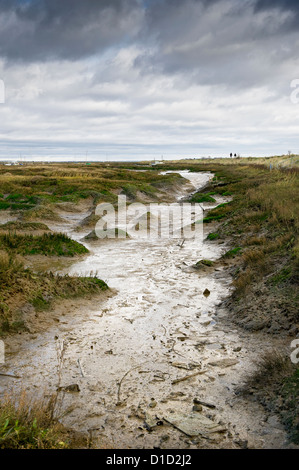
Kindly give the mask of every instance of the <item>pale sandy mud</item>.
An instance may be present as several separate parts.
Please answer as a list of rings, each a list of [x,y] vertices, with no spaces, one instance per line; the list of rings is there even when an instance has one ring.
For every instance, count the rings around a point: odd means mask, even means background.
[[[3,370],[21,376],[19,380],[0,377],[1,391],[8,388],[27,389],[29,393],[52,392],[59,386],[68,388],[61,392],[61,412],[67,412],[61,420],[65,425],[90,434],[95,445],[116,448],[238,448],[242,447],[263,448],[278,448],[286,446],[286,437],[276,417],[267,416],[258,404],[246,401],[234,392],[254,367],[254,362],[268,347],[263,336],[234,329],[221,320],[230,314],[219,306],[231,293],[231,279],[224,268],[202,274],[189,268],[200,259],[216,260],[228,249],[224,244],[186,240],[182,249],[174,239],[154,240],[131,239],[84,242],[91,252],[88,256],[65,267],[60,264],[56,268],[61,272],[83,275],[93,272],[117,291],[116,295],[101,301],[64,304],[63,316],[56,313],[56,324],[38,335],[23,334],[11,340],[7,346],[6,362]],[[202,187],[211,179],[211,174],[182,172],[196,188]],[[74,231],[75,224],[69,224],[65,230],[77,240],[83,236]],[[59,361],[56,354],[63,348],[63,360],[60,364],[61,378],[59,385]],[[76,224],[82,220],[78,214],[74,214]],[[203,295],[207,288],[210,294]]]

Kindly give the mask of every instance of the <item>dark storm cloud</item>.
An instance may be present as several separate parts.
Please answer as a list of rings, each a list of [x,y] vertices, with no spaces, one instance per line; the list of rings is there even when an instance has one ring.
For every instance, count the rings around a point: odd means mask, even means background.
[[[212,59],[224,54],[225,47],[242,47],[250,41],[284,34],[298,24],[299,1],[295,0],[224,0],[65,0],[0,0],[0,56],[13,60],[34,61],[45,61],[59,58],[75,60],[103,52],[107,48],[135,42],[139,46],[150,50],[155,55],[148,64],[155,65],[164,62],[165,70],[172,71],[182,68],[191,68],[198,58],[204,61],[209,54]],[[289,11],[291,15],[282,22],[274,22],[271,13],[276,7],[281,13]],[[261,12],[269,11],[269,18],[255,24],[255,20]],[[214,41],[208,38],[209,34],[213,36]],[[168,50],[174,45],[172,53]]]
[[[257,11],[259,9],[267,9],[275,7],[279,8],[283,10],[290,10],[299,12],[299,5],[297,0],[257,0],[255,3]]]
[[[292,14],[287,21],[285,26],[288,30],[293,29],[298,29],[299,23],[299,4],[298,0],[257,0],[255,4],[255,12],[262,11],[266,11],[271,9],[276,8],[281,11],[288,11]]]
[[[102,51],[108,47],[116,45],[121,41],[125,42],[128,38],[133,36],[139,25],[140,6],[138,0],[57,0],[6,1],[0,1],[0,55],[10,59],[37,60],[42,61],[55,58],[76,59],[91,55]]]
[[[215,0],[211,1],[195,0],[154,0],[146,11],[146,28],[143,33],[143,39],[149,46],[136,60],[136,65],[145,71],[150,70],[154,73],[172,74],[177,73],[184,74],[193,82],[204,84],[214,84],[223,83],[239,87],[261,85],[267,81],[279,64],[283,66],[284,62],[298,58],[298,47],[292,35],[297,35],[297,29],[293,27],[299,7],[296,2],[278,1],[270,2],[259,0]]]

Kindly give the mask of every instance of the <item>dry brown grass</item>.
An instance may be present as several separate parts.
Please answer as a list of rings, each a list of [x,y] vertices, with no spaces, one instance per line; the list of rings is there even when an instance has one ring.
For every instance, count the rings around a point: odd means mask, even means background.
[[[290,359],[289,354],[285,351],[281,351],[274,349],[263,354],[255,364],[255,370],[247,377],[246,381],[242,387],[242,392],[246,393],[253,389],[272,388],[274,384],[280,383],[295,372],[296,368]]]
[[[6,394],[0,403],[0,449],[57,449],[66,448],[69,446],[67,433],[63,427],[53,417],[53,409],[54,405],[53,396],[49,399],[42,398],[33,400],[24,391],[16,398],[12,397],[11,394]]]
[[[233,285],[235,289],[235,296],[238,297],[242,295],[245,295],[247,291],[249,291],[252,283],[256,278],[254,270],[251,268],[247,268],[245,272],[240,273],[233,281]]]
[[[258,245],[265,245],[267,241],[267,238],[264,236],[263,235],[257,236],[253,235],[255,236],[250,236],[245,238],[244,240],[244,244],[247,246]]]

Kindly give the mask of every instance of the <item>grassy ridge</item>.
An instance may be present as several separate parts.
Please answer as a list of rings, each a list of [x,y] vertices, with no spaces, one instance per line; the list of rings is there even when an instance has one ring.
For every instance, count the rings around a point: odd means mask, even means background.
[[[42,223],[34,222],[27,222],[11,221],[0,225],[0,231],[6,231],[10,232],[23,231],[21,232],[28,231],[32,232],[37,231],[50,231],[49,227],[46,225]]]
[[[219,194],[229,191],[235,197],[230,204],[222,205],[209,212],[209,220],[222,220],[220,232],[222,237],[230,237],[237,242],[242,249],[241,256],[242,267],[237,274],[234,283],[236,289],[235,296],[240,297],[245,294],[251,283],[267,274],[271,283],[271,272],[274,271],[272,281],[276,280],[276,286],[285,287],[285,281],[288,281],[290,290],[299,279],[299,196],[298,192],[299,182],[299,172],[295,171],[282,172],[252,167],[232,166],[228,167],[216,167],[218,180],[212,184]]]
[[[9,233],[7,234],[0,234],[0,246],[10,252],[17,253],[23,255],[32,255],[39,254],[47,256],[68,256],[72,257],[78,254],[85,254],[89,252],[87,248],[78,242],[75,241],[63,234],[57,233],[46,233],[39,236],[35,236],[30,234],[25,235],[13,233]]]
[[[96,293],[109,288],[105,282],[95,277],[79,277],[55,275],[51,273],[34,273],[31,269],[25,268],[21,259],[4,251],[0,251],[0,284],[1,288],[0,301],[0,333],[15,331],[24,327],[24,320],[19,310],[26,304],[30,304],[37,310],[44,310],[49,308],[54,300],[58,298],[67,298],[76,297],[91,293]]]
[[[270,274],[269,282],[275,281],[275,285],[284,287],[287,280],[290,289],[299,279],[299,171],[295,169],[277,170],[270,171],[267,167],[260,165],[248,165],[235,163],[225,164],[216,164],[212,160],[209,164],[205,161],[186,165],[191,171],[210,171],[215,174],[215,178],[203,192],[203,197],[207,194],[232,195],[234,200],[227,204],[221,204],[210,211],[203,222],[208,223],[216,221],[220,223],[216,233],[212,233],[209,239],[230,238],[235,245],[242,248],[239,254],[242,267],[236,274],[235,281],[235,298],[240,297],[246,293],[246,289],[254,282],[263,277],[265,273]],[[199,200],[201,192],[196,195]]]
[[[10,167],[9,172],[6,167],[0,165],[0,210],[8,209],[27,212],[35,208],[44,207],[61,202],[69,202],[76,203],[81,200],[91,197],[96,204],[98,201],[117,202],[117,193],[122,192],[133,199],[137,197],[138,192],[154,197],[158,194],[161,189],[166,189],[184,180],[180,175],[158,175],[153,171],[138,172],[120,168],[108,168],[103,164],[94,164],[89,166],[79,165],[53,165],[36,165],[20,167]]]

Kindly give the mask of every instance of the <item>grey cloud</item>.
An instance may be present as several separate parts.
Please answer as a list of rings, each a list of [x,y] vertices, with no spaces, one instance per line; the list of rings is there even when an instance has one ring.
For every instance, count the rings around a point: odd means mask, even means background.
[[[16,60],[16,59],[28,61],[32,60],[43,61],[55,58],[77,59],[101,52],[106,48],[117,45],[132,38],[138,29],[142,16],[142,11],[138,0],[75,0],[34,0],[22,2],[14,0],[9,2],[5,1],[0,3],[0,55],[9,59]]]
[[[153,1],[152,7],[147,10],[146,16],[149,40],[148,47],[136,60],[135,65],[145,72],[188,75],[189,80],[202,84],[225,84],[240,87],[261,85],[277,74],[277,63],[282,67],[289,61],[298,58],[298,49],[296,41],[298,32],[289,26],[294,21],[291,6],[295,8],[295,3],[282,1],[278,10],[279,2],[266,2],[251,0],[215,0],[211,2],[200,0],[188,0],[181,2],[171,0]]]
[[[0,56],[12,60],[35,61],[44,61],[56,59],[64,59],[75,60],[101,53],[110,47],[136,42],[145,49],[152,50],[157,49],[153,63],[165,62],[165,69],[171,71],[176,69],[174,61],[178,64],[177,68],[184,67],[188,68],[199,58],[210,52],[212,57],[217,59],[216,48],[220,57],[225,46],[242,45],[251,41],[271,37],[275,39],[282,34],[286,34],[297,24],[299,7],[297,0],[231,0],[229,8],[223,11],[223,5],[228,4],[226,0],[64,0],[0,0]],[[282,12],[289,11],[293,14],[283,22],[276,24],[271,15],[273,8],[277,8]],[[187,44],[193,45],[192,51],[174,50],[173,54],[166,52],[170,45]],[[269,11],[269,17],[260,22],[257,16],[263,11]],[[215,45],[206,36],[213,35]]]
[[[255,4],[256,9],[269,9],[275,7],[279,8],[283,10],[291,10],[295,12],[299,12],[299,5],[297,0],[257,0]]]
[[[254,145],[259,152],[270,145],[276,152],[296,149],[295,144],[298,132],[298,109],[289,99],[291,80],[297,77],[299,61],[299,30],[292,27],[297,11],[295,2],[256,0],[54,0],[0,0],[0,78],[5,79],[7,94],[6,104],[0,106],[1,141],[8,144],[44,142],[58,147],[60,142],[74,147],[92,145],[122,150],[127,146],[138,146],[139,155],[154,142],[157,148],[176,154],[178,147],[184,156],[188,148],[194,153],[199,148],[233,148],[251,152]]]
[[[284,28],[287,31],[293,30],[298,32],[299,22],[299,4],[297,0],[257,0],[255,4],[255,12],[262,11],[267,11],[275,8],[283,12],[287,11],[291,13],[288,19],[285,23]]]

